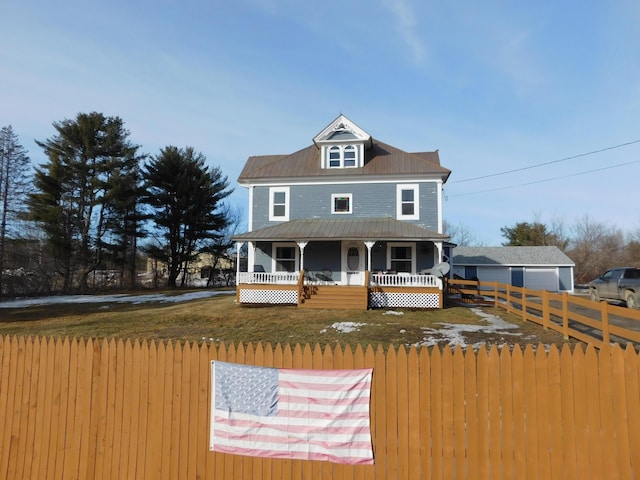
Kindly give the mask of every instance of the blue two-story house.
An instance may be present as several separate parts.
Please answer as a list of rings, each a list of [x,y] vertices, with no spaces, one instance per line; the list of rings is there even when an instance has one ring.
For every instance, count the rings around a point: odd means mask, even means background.
[[[248,247],[247,270],[237,272],[237,297],[240,304],[295,304],[301,307],[334,308],[358,308],[393,307],[438,308],[442,306],[441,262],[448,260],[447,236],[442,233],[442,188],[451,172],[440,165],[438,151],[409,153],[376,139],[341,114],[313,138],[312,145],[291,154],[255,156],[248,159],[238,179],[239,184],[249,190],[248,232],[234,236],[239,248],[246,243]]]

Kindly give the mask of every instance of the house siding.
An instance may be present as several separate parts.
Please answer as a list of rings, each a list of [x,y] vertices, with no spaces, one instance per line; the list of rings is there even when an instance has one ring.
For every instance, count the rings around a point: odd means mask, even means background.
[[[256,244],[254,260],[254,265],[261,265],[266,272],[271,272],[272,268],[272,258],[271,260],[272,244],[269,242],[260,242]]]
[[[337,273],[341,270],[341,241],[328,241],[326,242],[312,242],[307,245],[304,251],[304,268],[308,271],[322,271],[327,269]]]
[[[397,210],[396,183],[351,183],[347,184],[290,185],[289,214],[289,220],[309,218],[327,219],[340,217],[347,218],[397,217]],[[420,186],[419,205],[419,220],[404,220],[408,222],[433,231],[438,231],[438,191],[436,182],[421,182]],[[252,230],[264,228],[277,223],[269,220],[269,186],[256,186],[253,191],[253,221]],[[352,194],[352,214],[331,214],[331,194]]]

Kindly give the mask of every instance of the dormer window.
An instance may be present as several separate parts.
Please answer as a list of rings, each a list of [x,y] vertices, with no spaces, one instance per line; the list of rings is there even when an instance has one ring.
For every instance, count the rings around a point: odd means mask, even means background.
[[[355,145],[334,145],[327,148],[328,168],[354,168],[359,166],[359,151],[362,150]]]
[[[356,150],[355,146],[351,145],[347,145],[344,149],[344,166],[347,167],[355,167],[356,165]]]
[[[336,146],[334,146],[329,148],[329,167],[333,168],[337,168],[341,166],[341,159],[342,155],[341,154],[340,147]]]
[[[372,147],[372,137],[366,132],[342,115],[341,115],[328,125],[324,130],[314,137],[313,141],[321,150],[321,168],[326,169],[361,168],[364,166],[365,158],[365,151]]]

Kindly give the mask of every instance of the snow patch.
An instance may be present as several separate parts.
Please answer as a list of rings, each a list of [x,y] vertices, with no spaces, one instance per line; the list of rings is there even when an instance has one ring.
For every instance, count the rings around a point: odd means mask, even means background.
[[[234,290],[216,291],[204,291],[190,292],[176,295],[163,293],[159,294],[132,295],[128,294],[96,295],[78,295],[54,296],[12,300],[4,302],[0,302],[0,308],[20,308],[43,305],[62,304],[81,304],[104,303],[123,303],[140,304],[150,302],[156,302],[175,303],[207,298],[218,295],[229,294],[235,294]]]
[[[366,325],[366,323],[350,322],[334,322],[331,326],[320,331],[320,333],[326,333],[329,327],[341,333],[351,333],[355,331],[359,331],[359,328]]]
[[[482,318],[488,324],[478,325],[443,323],[437,323],[444,328],[437,329],[425,327],[421,328],[426,335],[422,341],[414,344],[416,346],[423,346],[432,347],[444,343],[450,346],[457,346],[466,347],[467,343],[465,338],[465,334],[470,333],[482,333],[489,334],[500,333],[504,335],[511,335],[518,336],[522,333],[505,332],[505,330],[518,329],[518,326],[510,323],[495,315],[487,313],[478,308],[473,308],[470,310]]]

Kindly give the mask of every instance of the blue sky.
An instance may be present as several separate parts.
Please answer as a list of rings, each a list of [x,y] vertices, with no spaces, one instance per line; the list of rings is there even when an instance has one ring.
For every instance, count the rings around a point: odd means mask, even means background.
[[[464,226],[484,245],[497,245],[504,241],[499,229],[523,221],[560,221],[568,227],[586,217],[631,232],[640,232],[640,141],[640,104],[640,3],[631,0],[538,2],[389,0],[304,2],[289,0],[182,1],[166,0],[58,1],[0,2],[0,126],[12,125],[35,164],[47,160],[33,140],[44,140],[56,134],[51,123],[93,111],[121,117],[141,151],[155,156],[164,145],[192,146],[226,174],[235,190],[230,202],[246,210],[247,192],[235,183],[244,162],[251,155],[290,153],[309,145],[314,136],[341,113],[380,140],[407,151],[439,150],[442,164],[454,172],[445,186],[444,218],[451,224]],[[627,143],[632,144],[566,160],[571,157]]]

